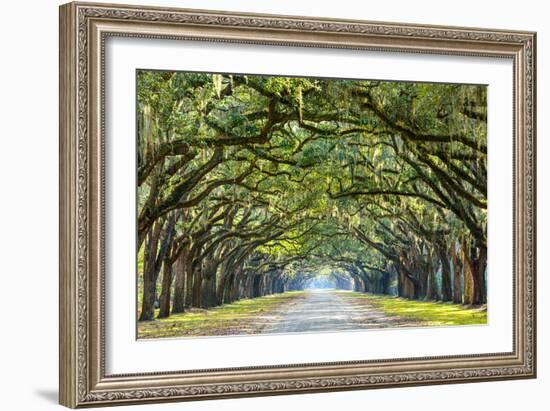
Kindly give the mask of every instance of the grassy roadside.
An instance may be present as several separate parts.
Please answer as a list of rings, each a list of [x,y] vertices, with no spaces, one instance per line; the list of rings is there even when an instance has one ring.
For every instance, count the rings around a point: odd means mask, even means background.
[[[138,338],[142,339],[176,337],[213,336],[257,334],[265,333],[271,325],[277,323],[292,306],[302,301],[307,292],[295,291],[251,299],[244,299],[207,310],[201,309],[193,309],[184,313],[172,315],[168,318],[145,322],[138,322]],[[435,326],[478,325],[487,323],[487,312],[484,307],[474,308],[448,303],[425,301],[416,301],[395,297],[347,291],[334,291],[358,313],[364,312],[364,324],[358,324],[359,328],[389,328]]]
[[[425,323],[429,325],[442,326],[487,324],[487,312],[486,307],[481,307],[473,308],[457,304],[428,301],[417,301],[388,296],[370,294],[342,292],[341,295],[349,300],[353,304],[352,300],[356,300],[355,304],[362,304],[367,303],[380,310],[390,316],[397,316],[402,318]]]
[[[173,315],[167,318],[144,322],[138,322],[138,338],[154,338],[177,337],[206,336],[232,335],[243,334],[256,334],[261,332],[263,328],[277,320],[281,312],[299,301],[306,292],[300,291],[289,292],[251,299],[243,299],[230,304],[226,304],[207,310],[194,309],[188,312]]]

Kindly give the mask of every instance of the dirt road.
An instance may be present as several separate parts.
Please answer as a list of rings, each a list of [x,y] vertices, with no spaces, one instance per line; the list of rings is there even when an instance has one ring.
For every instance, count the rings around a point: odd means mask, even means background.
[[[344,298],[345,292],[333,290],[308,290],[305,296],[296,304],[290,307],[286,313],[282,314],[277,322],[271,326],[263,329],[262,333],[316,332],[323,331],[353,330],[397,326],[402,325],[402,319],[388,316],[378,309],[370,305],[363,305],[351,304],[349,298]]]

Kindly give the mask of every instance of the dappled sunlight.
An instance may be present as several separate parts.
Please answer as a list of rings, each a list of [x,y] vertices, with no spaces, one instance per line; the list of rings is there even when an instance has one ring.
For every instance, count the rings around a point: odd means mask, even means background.
[[[355,293],[341,294],[344,299],[355,300],[357,305],[362,305],[366,302],[371,304],[385,313],[389,315],[393,315],[423,321],[428,321],[434,325],[462,325],[487,324],[487,313],[486,306],[474,307],[468,307],[463,305],[440,302],[422,301],[410,300],[397,297],[392,297],[369,294]]]
[[[251,299],[245,299],[208,310],[194,309],[188,312],[173,315],[168,318],[138,324],[140,338],[216,336],[225,335],[274,334],[301,332],[323,332],[385,328],[487,324],[487,313],[485,307],[470,308],[461,305],[446,303],[408,300],[402,298],[331,289],[309,289],[304,291],[289,292]]]
[[[279,319],[282,307],[290,307],[306,295],[302,290],[291,292],[250,299],[243,299],[230,304],[226,304],[207,310],[194,308],[184,313],[174,314],[169,317],[152,321],[138,323],[138,332],[139,338],[181,337],[226,335],[253,334],[261,333],[264,327]]]

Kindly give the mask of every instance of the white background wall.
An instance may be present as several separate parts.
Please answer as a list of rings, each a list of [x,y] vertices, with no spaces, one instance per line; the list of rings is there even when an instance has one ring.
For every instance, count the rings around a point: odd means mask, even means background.
[[[3,2],[1,15],[0,116],[0,296],[0,408],[7,410],[38,410],[61,409],[57,404],[58,298],[57,258],[58,254],[57,214],[58,178],[57,130],[58,94],[58,19],[57,0]],[[550,29],[545,2],[532,0],[514,1],[417,1],[396,0],[376,1],[236,0],[221,2],[213,0],[162,1],[127,0],[134,3],[184,7],[402,22],[533,30],[538,32],[538,158],[538,212],[539,366],[539,379],[532,380],[424,387],[212,401],[182,404],[144,405],[125,409],[219,410],[338,409],[359,409],[456,410],[470,409],[483,410],[547,409],[550,386],[550,303],[545,294],[550,293],[549,258],[545,228],[550,228],[550,191],[545,183],[550,176],[550,163],[545,159],[550,147],[547,137],[550,127],[546,113],[550,112],[549,82],[545,73],[550,72]]]

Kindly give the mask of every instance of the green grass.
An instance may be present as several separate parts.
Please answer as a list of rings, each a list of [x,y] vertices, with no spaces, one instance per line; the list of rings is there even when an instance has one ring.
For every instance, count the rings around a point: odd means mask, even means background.
[[[168,318],[145,322],[138,322],[138,338],[153,338],[260,334],[266,328],[278,321],[288,307],[301,301],[307,292],[301,291],[289,292],[251,299],[244,299],[207,310],[195,309],[184,313],[172,315]],[[380,320],[375,327],[445,326],[487,324],[487,312],[485,307],[474,308],[450,303],[423,301],[416,301],[395,297],[347,291],[335,291],[344,299],[359,310],[365,311],[366,320],[372,319],[372,311],[380,313]]]
[[[386,314],[418,321],[426,322],[430,325],[444,325],[448,326],[457,325],[472,325],[487,324],[487,312],[486,307],[481,307],[473,308],[457,304],[449,303],[426,301],[416,301],[395,297],[379,295],[357,293],[353,293],[353,297],[365,300]]]
[[[138,338],[149,338],[222,335],[251,334],[260,332],[262,328],[271,323],[269,319],[271,314],[275,318],[277,310],[295,301],[305,294],[302,290],[251,299],[243,299],[229,304],[225,304],[208,310],[201,310],[193,309],[192,311],[173,315],[167,318],[144,322],[138,322]],[[157,309],[155,317],[159,314]]]

